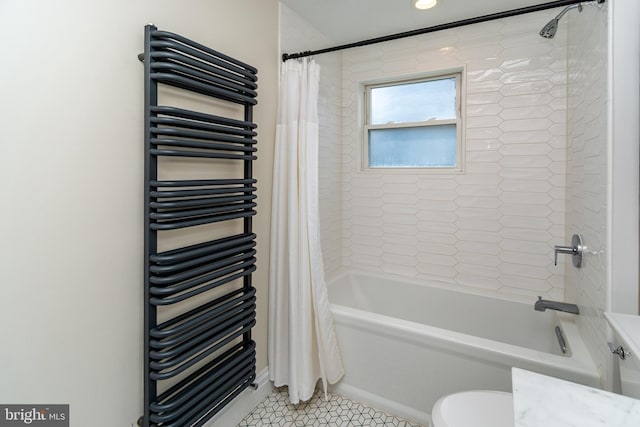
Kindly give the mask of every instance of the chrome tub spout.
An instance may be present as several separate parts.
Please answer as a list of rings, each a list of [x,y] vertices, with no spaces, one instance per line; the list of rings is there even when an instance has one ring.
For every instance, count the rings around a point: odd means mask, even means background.
[[[566,303],[554,301],[545,300],[544,301],[540,295],[534,305],[534,309],[538,311],[545,311],[546,309],[550,309],[570,313],[575,314],[579,314],[579,310],[576,304]]]

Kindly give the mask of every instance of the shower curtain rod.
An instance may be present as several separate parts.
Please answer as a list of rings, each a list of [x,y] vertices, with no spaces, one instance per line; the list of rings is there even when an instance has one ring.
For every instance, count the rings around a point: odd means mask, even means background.
[[[282,62],[292,59],[300,58],[358,47],[399,39],[468,25],[478,23],[540,11],[563,6],[589,2],[584,0],[558,0],[550,2],[486,15],[433,26],[394,34],[365,40],[357,42],[311,51],[306,51],[292,54],[282,53]],[[598,4],[603,3],[607,0],[597,0]]]

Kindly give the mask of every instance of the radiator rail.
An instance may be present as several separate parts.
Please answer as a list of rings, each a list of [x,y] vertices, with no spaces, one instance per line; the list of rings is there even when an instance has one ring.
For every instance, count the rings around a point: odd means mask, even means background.
[[[177,34],[159,30],[151,24],[145,27],[145,52],[138,57],[144,62],[145,73],[144,282],[144,413],[140,424],[146,427],[172,427],[201,426],[255,381],[256,353],[251,331],[256,322],[256,292],[251,280],[256,267],[256,235],[252,230],[252,217],[256,215],[256,180],[252,175],[257,133],[252,110],[257,101],[257,69],[245,63]],[[216,105],[228,103],[242,108],[244,118],[227,117],[176,105],[158,105],[158,90],[164,86],[205,96]],[[201,179],[158,179],[164,175],[161,158],[178,159],[182,162],[212,162],[207,169],[211,176]],[[197,242],[169,250],[159,251],[167,234],[189,229],[196,230]],[[218,173],[221,163],[241,166],[238,176]],[[237,231],[239,221],[243,231]]]

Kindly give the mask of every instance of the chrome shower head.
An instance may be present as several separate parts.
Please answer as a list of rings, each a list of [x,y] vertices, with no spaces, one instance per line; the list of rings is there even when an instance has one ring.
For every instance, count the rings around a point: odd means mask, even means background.
[[[540,30],[539,34],[544,38],[550,39],[554,37],[558,27],[559,22],[559,18],[555,18],[550,21]]]
[[[577,8],[581,12],[583,7],[581,3],[568,6],[561,11],[557,16],[550,21],[540,30],[539,34],[543,37],[549,39],[554,37],[558,28],[559,21],[570,9]]]

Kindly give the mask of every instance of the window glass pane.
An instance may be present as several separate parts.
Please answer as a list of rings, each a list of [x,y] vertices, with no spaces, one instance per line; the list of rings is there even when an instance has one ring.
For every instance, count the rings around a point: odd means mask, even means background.
[[[369,130],[368,146],[369,154],[369,167],[456,167],[456,125],[439,125],[431,126]]]
[[[410,122],[426,121],[432,119],[456,119],[456,77],[449,78],[371,88],[370,93],[371,124],[405,123]]]

